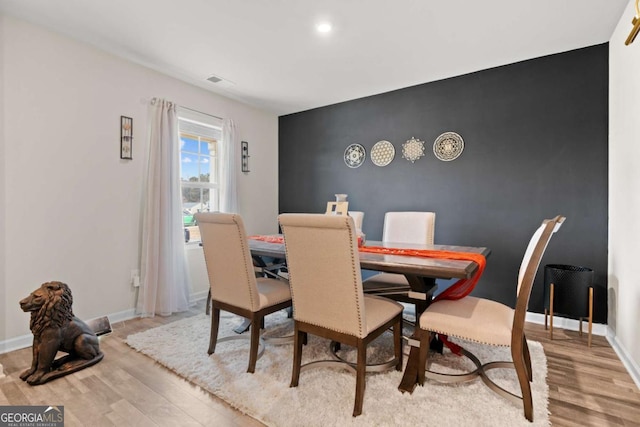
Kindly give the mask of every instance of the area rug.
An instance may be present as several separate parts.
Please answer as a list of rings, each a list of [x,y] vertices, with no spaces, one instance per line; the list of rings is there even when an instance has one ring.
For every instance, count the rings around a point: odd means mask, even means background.
[[[326,368],[311,369],[301,373],[298,388],[290,388],[293,344],[267,345],[263,356],[258,360],[255,374],[246,373],[248,358],[248,341],[241,340],[219,343],[213,355],[207,356],[210,325],[210,317],[202,314],[129,336],[126,341],[128,345],[224,400],[240,411],[270,426],[405,426],[409,425],[549,426],[547,372],[546,358],[540,343],[529,341],[534,379],[532,387],[535,422],[529,423],[524,417],[522,407],[508,401],[489,390],[479,379],[455,385],[443,384],[428,380],[424,387],[417,386],[413,394],[402,394],[398,389],[402,372],[367,373],[363,413],[356,418],[352,417],[355,392],[355,375],[344,369]],[[444,355],[433,355],[431,369],[446,372],[461,372],[473,366],[466,358],[455,356],[445,350]],[[291,335],[293,323],[283,311],[267,316],[264,337]],[[311,336],[303,351],[303,363],[313,360],[330,359],[328,340]],[[368,363],[384,360],[392,354],[392,334],[386,333],[370,345],[367,356]],[[494,348],[464,343],[464,347],[478,356],[481,361],[512,360],[508,348]],[[490,370],[491,377],[503,387],[520,394],[515,372],[507,369]],[[230,335],[242,319],[230,314],[222,313],[219,337]],[[354,349],[344,348],[341,352],[346,359],[355,358]]]

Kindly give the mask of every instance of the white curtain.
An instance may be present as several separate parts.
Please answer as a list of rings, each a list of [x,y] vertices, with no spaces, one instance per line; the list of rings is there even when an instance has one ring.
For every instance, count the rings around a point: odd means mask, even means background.
[[[141,281],[137,304],[137,312],[143,316],[165,315],[186,310],[188,306],[190,284],[184,248],[184,234],[181,211],[180,162],[180,144],[175,103],[155,98],[149,103],[149,121],[148,142],[149,152],[144,193],[142,238],[141,247]]]
[[[237,198],[237,164],[240,160],[237,146],[235,125],[232,119],[223,119],[222,135],[223,143],[221,149],[221,160],[220,164],[221,168],[220,181],[220,211],[228,213],[237,213],[238,209]]]

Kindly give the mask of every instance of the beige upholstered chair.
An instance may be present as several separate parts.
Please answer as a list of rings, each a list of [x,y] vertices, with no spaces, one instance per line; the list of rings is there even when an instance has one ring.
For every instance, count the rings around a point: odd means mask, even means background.
[[[420,244],[434,244],[434,231],[436,214],[433,212],[386,212],[384,220],[382,241],[388,242],[411,243]]]
[[[356,392],[353,416],[361,415],[365,388],[366,354],[367,345],[393,326],[396,371],[402,369],[401,333],[402,305],[384,298],[363,295],[356,235],[353,219],[348,216],[313,214],[281,214],[279,220],[285,239],[289,277],[293,302],[295,332],[294,359],[291,386],[297,387],[301,370],[302,343],[308,333],[357,348],[356,381]]]
[[[349,210],[347,214],[353,218],[356,231],[362,232],[364,213],[365,212],[359,211],[353,211]]]
[[[382,241],[391,243],[426,244],[430,245],[434,244],[435,212],[386,212],[384,220]],[[382,273],[373,276],[365,280],[363,284],[365,292],[383,295],[392,295],[409,291],[409,285],[404,275],[389,273]]]
[[[327,202],[326,212],[324,213],[328,214],[347,215],[349,202],[345,201],[335,202],[330,202]]]
[[[217,342],[246,338],[243,334],[218,339],[218,333],[220,310],[227,311],[251,320],[250,333],[250,354],[247,372],[253,373],[258,357],[258,350],[260,342],[260,329],[264,316],[291,306],[291,297],[288,284],[284,281],[263,277],[256,277],[243,222],[239,215],[213,212],[195,214],[200,230],[211,291],[211,332],[208,353],[214,354]]]
[[[418,378],[418,383],[423,385],[425,377],[439,381],[448,382],[469,381],[478,376],[494,391],[508,399],[523,403],[525,416],[529,421],[533,421],[533,407],[530,384],[532,380],[532,372],[529,351],[524,331],[524,323],[531,290],[541,260],[547,245],[553,233],[558,230],[565,218],[558,216],[552,219],[544,220],[539,228],[534,233],[525,252],[519,271],[517,285],[517,298],[515,310],[510,307],[495,301],[469,296],[456,300],[441,300],[432,303],[420,317],[420,352]],[[483,365],[474,355],[463,349],[462,353],[476,364],[477,369],[469,374],[453,376],[425,370],[430,340],[435,333],[494,346],[511,346],[512,362],[491,362]],[[511,368],[515,368],[520,385],[522,396],[518,396],[493,383],[487,376],[485,371],[494,368]]]

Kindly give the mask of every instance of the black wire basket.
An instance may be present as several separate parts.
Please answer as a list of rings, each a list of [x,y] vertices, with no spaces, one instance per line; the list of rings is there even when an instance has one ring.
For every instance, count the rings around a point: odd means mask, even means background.
[[[593,287],[594,272],[591,268],[579,266],[556,264],[550,264],[545,266],[544,277],[544,306],[547,311],[550,307],[550,284],[554,283],[554,315],[564,316],[569,318],[578,319],[589,316],[589,288]]]

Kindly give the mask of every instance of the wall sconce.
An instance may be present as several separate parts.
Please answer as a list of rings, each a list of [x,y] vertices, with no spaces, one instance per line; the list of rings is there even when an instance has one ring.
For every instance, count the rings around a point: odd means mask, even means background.
[[[637,35],[640,30],[640,11],[639,0],[636,0],[635,3],[636,14],[632,20],[632,23],[633,27],[630,33],[625,42],[625,45],[628,45],[632,43],[635,39]]]
[[[242,172],[246,173],[250,173],[249,166],[249,161],[248,142],[246,141],[242,141],[241,144],[241,162]]]
[[[121,116],[121,135],[120,158],[123,159],[132,159],[132,138],[133,140],[132,118],[123,116]]]

